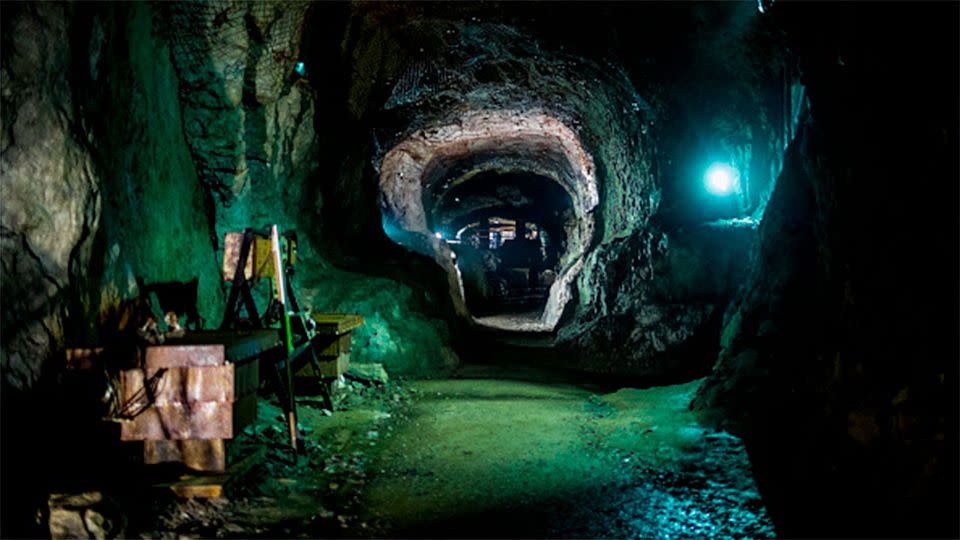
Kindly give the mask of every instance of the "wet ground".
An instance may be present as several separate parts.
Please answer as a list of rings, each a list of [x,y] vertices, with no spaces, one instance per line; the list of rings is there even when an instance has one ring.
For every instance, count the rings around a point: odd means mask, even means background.
[[[311,399],[300,403],[300,420],[308,437],[307,455],[294,464],[285,446],[279,408],[261,403],[260,419],[239,446],[268,446],[268,457],[227,500],[167,504],[153,535],[276,537],[449,537],[758,538],[775,534],[754,484],[744,448],[737,438],[700,427],[687,407],[700,381],[646,389],[603,389],[575,384],[541,372],[514,372],[476,367],[461,371],[456,378],[367,386],[353,382],[340,406],[344,408],[329,416]]]

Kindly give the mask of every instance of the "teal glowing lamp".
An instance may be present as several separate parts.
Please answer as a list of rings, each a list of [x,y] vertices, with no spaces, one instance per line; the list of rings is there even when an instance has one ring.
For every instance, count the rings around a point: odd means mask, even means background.
[[[720,197],[727,196],[735,192],[739,189],[739,173],[735,168],[723,163],[715,163],[708,168],[704,176],[704,184],[707,191],[713,195]]]

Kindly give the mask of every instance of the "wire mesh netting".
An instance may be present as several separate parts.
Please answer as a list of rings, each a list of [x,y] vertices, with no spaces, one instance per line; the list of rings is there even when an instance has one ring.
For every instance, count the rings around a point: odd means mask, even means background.
[[[253,91],[255,96],[276,96],[293,76],[300,53],[301,36],[306,13],[311,3],[304,1],[271,1],[208,0],[162,3],[161,8],[166,16],[173,57],[181,79],[181,93],[189,93],[197,87],[218,83],[229,85],[241,84],[244,91]]]

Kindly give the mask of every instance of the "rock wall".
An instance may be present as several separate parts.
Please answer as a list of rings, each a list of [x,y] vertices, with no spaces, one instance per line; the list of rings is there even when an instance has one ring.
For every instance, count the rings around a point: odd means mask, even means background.
[[[101,213],[100,179],[90,146],[89,132],[78,109],[70,78],[76,58],[86,52],[74,50],[70,40],[71,22],[76,7],[63,3],[35,4],[13,4],[4,8],[0,81],[2,88],[2,126],[0,130],[0,186],[2,201],[0,248],[2,296],[2,347],[0,351],[4,384],[19,388],[29,387],[40,378],[48,352],[62,345],[68,334],[71,320],[78,320],[77,305],[82,294],[81,283],[91,259],[91,248]]]
[[[317,143],[314,130],[314,101],[309,89],[298,77],[295,70],[300,56],[301,31],[308,4],[304,2],[248,2],[219,1],[200,4],[181,2],[167,4],[163,12],[172,39],[172,57],[177,69],[183,116],[183,130],[196,166],[198,177],[204,188],[213,211],[212,223],[217,241],[222,241],[224,232],[277,223],[285,230],[305,225],[297,220],[302,187],[316,167]]]
[[[198,311],[208,326],[218,324],[224,305],[217,259],[208,216],[213,211],[198,176],[183,127],[178,77],[172,62],[167,22],[153,6],[137,3],[111,5],[108,9],[83,8],[77,15],[77,42],[90,43],[89,65],[75,74],[76,93],[83,107],[101,177],[101,189],[104,210],[97,239],[97,263],[91,267],[92,287],[100,293],[90,301],[88,321],[96,325],[109,325],[113,311],[120,301],[138,294],[137,277],[147,283],[198,280]]]
[[[750,277],[724,316],[721,349],[714,371],[693,403],[709,419],[744,435],[760,488],[781,534],[789,536],[957,536],[958,371],[957,152],[957,5],[930,5],[906,12],[887,6],[851,6],[829,11],[776,5],[773,12],[783,23],[797,52],[809,94],[810,111],[794,140],[759,231]],[[890,114],[880,113],[891,103],[897,106]]]
[[[667,233],[655,225],[592,252],[578,283],[580,304],[576,313],[559,332],[557,360],[560,364],[602,374],[623,374],[680,379],[708,371],[716,352],[716,337],[719,330],[720,308],[734,293],[747,269],[749,249],[755,237],[755,227],[747,225],[693,226]]]
[[[356,10],[347,43],[350,62],[358,68],[347,99],[356,115],[382,110],[376,117],[377,139],[374,162],[422,129],[457,124],[464,111],[545,110],[574,129],[596,166],[600,202],[588,217],[596,221],[594,238],[587,237],[583,262],[574,286],[574,299],[560,325],[556,342],[563,351],[560,356],[577,367],[609,373],[659,374],[673,370],[696,350],[700,372],[708,368],[715,346],[706,344],[720,323],[716,305],[727,300],[744,272],[753,229],[748,227],[729,233],[718,231],[691,234],[672,225],[670,231],[651,219],[659,210],[662,179],[656,175],[656,144],[652,136],[658,122],[670,123],[636,93],[623,68],[602,54],[582,56],[538,42],[535,35],[500,22],[510,17],[494,15],[472,16],[468,11],[413,7],[401,24],[398,9],[375,7]],[[688,282],[686,286],[672,276],[682,274]]]

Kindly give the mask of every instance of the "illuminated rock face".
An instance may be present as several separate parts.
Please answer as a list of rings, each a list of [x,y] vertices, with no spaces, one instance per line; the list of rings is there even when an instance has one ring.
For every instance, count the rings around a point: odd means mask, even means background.
[[[302,265],[297,276],[317,309],[361,312],[378,323],[367,327],[372,359],[400,372],[422,374],[454,364],[453,342],[479,328],[540,335],[574,367],[611,372],[654,373],[671,364],[669,357],[715,323],[717,307],[734,286],[730,277],[742,269],[749,231],[665,230],[658,221],[665,178],[655,133],[665,108],[642,99],[623,66],[604,55],[569,52],[507,22],[461,15],[482,7],[400,7],[372,4],[306,9],[306,4],[208,2],[201,6],[190,4],[83,7],[50,47],[24,62],[5,53],[5,73],[31,81],[30,64],[45,72],[47,58],[77,76],[35,92],[44,131],[56,148],[20,145],[39,133],[19,132],[33,103],[19,86],[5,97],[4,115],[25,104],[15,120],[4,117],[4,179],[10,203],[4,207],[6,259],[19,261],[4,271],[31,275],[22,306],[6,303],[5,319],[34,328],[19,341],[15,332],[5,332],[5,358],[15,362],[14,349],[29,350],[26,371],[35,371],[48,351],[66,341],[57,321],[36,310],[51,298],[60,319],[68,302],[72,342],[97,340],[96,330],[121,301],[137,294],[136,276],[148,282],[198,279],[201,315],[216,326],[224,301],[218,270],[219,241],[225,231],[275,222],[301,232]],[[553,214],[556,265],[535,312],[501,318],[497,312],[473,312],[447,243],[433,236],[437,228],[501,204]],[[40,248],[41,271],[24,271],[26,245]],[[26,214],[37,205],[50,207],[51,215]],[[29,182],[52,186],[45,191],[24,189]],[[30,168],[47,168],[33,179]]]
[[[524,331],[553,331],[570,295],[569,286],[581,268],[584,254],[592,239],[594,226],[593,211],[599,202],[593,162],[572,130],[557,119],[546,114],[520,111],[484,111],[465,115],[449,125],[418,131],[389,150],[382,160],[380,168],[380,187],[383,209],[384,226],[394,240],[435,259],[450,275],[451,295],[460,314],[471,317],[465,303],[462,283],[448,244],[428,227],[425,205],[432,204],[424,199],[444,190],[431,189],[436,184],[459,184],[482,172],[494,171],[535,173],[560,184],[571,199],[577,223],[566,240],[567,250],[559,257],[564,264],[552,285],[544,308],[537,318],[513,320],[508,327],[496,319],[478,321],[481,325]],[[457,177],[450,177],[451,170],[456,170]]]
[[[3,54],[3,101],[2,158],[0,162],[0,190],[2,194],[2,237],[0,243],[2,295],[3,371],[4,383],[19,387],[29,387],[40,377],[42,362],[50,350],[62,344],[71,281],[90,261],[91,230],[96,228],[100,215],[100,201],[97,173],[88,143],[75,110],[67,105],[75,98],[67,77],[71,63],[71,49],[62,45],[67,40],[70,12],[68,6],[48,4],[17,7],[5,12],[4,37],[11,39]]]
[[[456,35],[458,40],[443,50],[427,51],[424,59],[399,74],[383,110],[397,120],[377,133],[384,152],[375,157],[384,230],[397,243],[432,258],[447,271],[450,294],[457,312],[478,326],[515,331],[553,332],[569,303],[589,250],[640,229],[656,209],[656,183],[651,173],[641,125],[651,120],[647,106],[620,72],[602,69],[584,58],[560,57],[510,26],[421,19],[395,31],[401,44],[407,34]],[[564,191],[575,222],[564,230],[555,280],[550,284],[544,304],[536,312],[520,317],[475,316],[465,303],[462,281],[447,242],[433,235],[440,220],[434,207],[445,204],[445,212],[457,212],[452,203],[442,200],[454,189],[520,174],[533,175],[557,184]],[[475,211],[494,207],[498,201],[479,202],[466,199],[458,203]],[[532,194],[530,206],[557,204]]]
[[[607,373],[661,374],[677,370],[708,369],[712,337],[719,323],[718,306],[735,290],[737,275],[745,269],[753,228],[729,229],[696,226],[667,231],[652,219],[659,211],[663,179],[654,172],[656,145],[651,128],[661,120],[614,62],[599,66],[591,59],[558,53],[511,26],[423,17],[391,29],[379,46],[354,50],[355,58],[391,51],[397,58],[414,57],[404,69],[384,61],[387,100],[369,107],[383,109],[375,123],[378,197],[384,231],[393,241],[436,262],[446,272],[448,291],[458,315],[475,327],[516,333],[533,332],[547,335],[557,355],[553,363]],[[567,199],[559,203],[542,189],[541,202],[529,191],[515,190],[515,198],[527,198],[530,206],[551,204],[568,208],[575,224],[565,229],[556,277],[538,310],[522,314],[475,312],[466,291],[472,278],[451,255],[451,247],[441,230],[460,216],[505,203],[511,180],[517,174],[533,175],[559,186]],[[442,47],[419,49],[420,43],[443,43]],[[475,187],[482,181],[502,186],[488,188]]]
[[[725,313],[717,363],[692,404],[723,428],[741,433],[747,444],[761,489],[782,536],[835,536],[956,537],[958,504],[957,203],[957,5],[937,5],[907,13],[882,9],[871,11],[869,28],[849,32],[866,14],[853,9],[830,13],[830,26],[821,26],[827,12],[785,4],[773,8],[787,23],[810,95],[810,107],[790,148],[759,231],[749,276]],[[911,114],[879,118],[873,111],[892,100],[911,104]],[[901,189],[903,178],[943,179],[926,189]],[[923,208],[923,219],[902,219],[905,208]],[[902,39],[890,42],[891,32],[901,32]],[[946,51],[935,60],[927,51]]]

